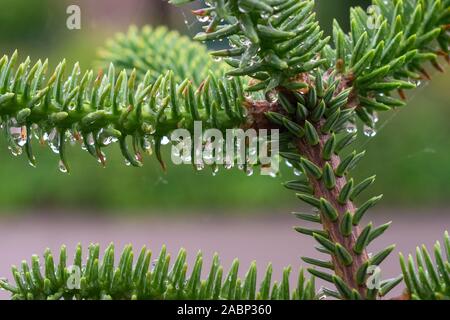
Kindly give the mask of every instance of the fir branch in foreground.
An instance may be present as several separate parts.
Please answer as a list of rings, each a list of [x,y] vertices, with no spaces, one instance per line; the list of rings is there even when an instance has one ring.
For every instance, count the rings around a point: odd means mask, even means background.
[[[314,7],[314,1],[282,0],[264,0],[260,1],[244,0],[215,0],[207,2],[206,8],[193,11],[195,15],[206,18],[207,23],[203,31],[193,38],[200,41],[228,39],[232,47],[229,49],[212,52],[213,56],[225,58],[225,62],[229,64],[233,69],[226,74],[233,76],[248,76],[254,80],[246,90],[250,91],[262,91],[266,93],[280,86],[290,89],[300,89],[306,87],[301,75],[325,64],[325,60],[317,56],[328,42],[330,38],[323,38],[323,34],[316,20],[316,15],[313,11]],[[170,3],[179,4],[191,2],[195,0],[171,0]]]
[[[434,246],[434,252],[435,262],[434,264],[429,253],[425,246],[416,249],[416,264],[412,255],[409,255],[407,261],[401,253],[400,258],[400,262],[404,277],[404,281],[407,287],[406,295],[410,298],[416,300],[450,300],[450,238],[447,231],[444,237],[444,248],[438,241]]]
[[[165,27],[160,27],[154,28],[150,26],[144,26],[141,30],[135,26],[131,26],[126,34],[120,33],[116,35],[113,39],[108,40],[104,48],[99,49],[99,56],[102,66],[106,68],[112,62],[116,67],[131,70],[136,69],[138,73],[138,77],[143,77],[148,71],[152,71],[151,75],[152,81],[156,81],[158,76],[170,70],[174,73],[174,78],[177,83],[180,83],[186,79],[190,79],[198,87],[208,76],[210,71],[214,73],[217,77],[223,76],[226,68],[224,64],[214,63],[205,46],[193,41],[189,38],[185,36],[181,36],[177,31],[170,31]]]
[[[322,51],[323,57],[327,59],[330,72],[337,71],[342,77],[341,86],[354,88],[348,105],[356,108],[356,112],[361,120],[368,126],[373,128],[376,124],[378,117],[376,112],[389,110],[395,107],[404,107],[405,89],[413,89],[421,80],[431,80],[426,65],[429,61],[436,70],[443,71],[443,67],[439,64],[438,57],[443,57],[450,63],[449,53],[450,37],[450,0],[397,0],[391,1],[373,0],[373,6],[380,11],[380,15],[369,16],[367,12],[359,7],[352,8],[350,21],[351,31],[346,35],[335,20],[333,29],[334,49],[328,46]],[[396,98],[396,91],[402,100]]]
[[[153,148],[159,161],[164,165],[161,155],[161,141],[175,129],[182,128],[193,130],[195,121],[202,121],[204,128],[214,128],[222,130],[238,127],[245,122],[243,106],[243,88],[239,79],[219,79],[211,73],[199,87],[194,86],[188,79],[178,84],[172,70],[152,81],[151,71],[147,73],[141,82],[137,80],[135,70],[129,77],[124,69],[117,77],[115,67],[111,64],[107,75],[94,75],[93,71],[87,71],[82,74],[79,65],[75,64],[69,75],[65,75],[66,63],[62,61],[46,81],[48,62],[39,61],[32,66],[29,58],[18,65],[18,55],[16,51],[10,58],[4,56],[0,61],[0,113],[1,121],[11,152],[15,155],[20,155],[24,148],[31,165],[35,166],[35,158],[32,151],[32,140],[35,135],[43,143],[48,143],[54,152],[60,155],[60,169],[65,172],[69,170],[66,152],[66,146],[69,140],[82,142],[85,149],[105,166],[104,148],[117,140],[127,163],[136,166],[141,166],[143,153],[151,153]],[[131,150],[127,137],[132,137]]]
[[[192,269],[188,271],[186,251],[182,249],[171,265],[171,257],[164,246],[156,260],[152,260],[152,253],[144,247],[135,261],[132,246],[126,246],[117,265],[115,261],[114,246],[110,244],[101,259],[98,245],[90,245],[86,262],[83,262],[82,249],[80,244],[76,250],[73,265],[68,265],[66,247],[61,248],[59,262],[55,266],[53,254],[48,249],[44,255],[44,270],[42,271],[38,256],[32,256],[30,267],[25,260],[20,270],[13,266],[12,271],[16,286],[11,285],[5,280],[0,280],[0,287],[10,292],[14,300],[97,300],[101,299],[128,300],[220,300],[311,300],[316,298],[314,280],[306,280],[301,269],[296,288],[291,291],[289,283],[291,267],[284,269],[282,281],[272,283],[272,265],[268,266],[259,287],[257,283],[257,273],[256,264],[252,263],[243,280],[238,277],[239,261],[235,260],[226,275],[217,255],[214,256],[210,269],[205,280],[201,280],[203,264],[202,254],[198,253]]]

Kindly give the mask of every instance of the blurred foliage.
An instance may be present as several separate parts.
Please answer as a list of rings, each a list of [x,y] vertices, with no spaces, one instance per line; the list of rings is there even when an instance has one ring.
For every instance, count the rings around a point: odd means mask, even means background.
[[[0,43],[2,43],[2,47],[12,42],[15,43],[21,41],[36,43],[46,38],[45,27],[52,23],[52,10],[48,10],[49,6],[56,10],[57,5],[56,1],[48,0],[35,1],[23,0],[1,0],[2,9],[0,12],[0,35]]]
[[[162,209],[178,212],[198,210],[207,211],[236,211],[265,212],[297,207],[299,202],[281,187],[281,182],[291,178],[284,169],[281,177],[274,179],[256,174],[251,178],[236,170],[226,172],[223,168],[215,178],[209,170],[195,174],[190,166],[170,167],[166,175],[154,159],[146,159],[144,169],[127,168],[115,147],[107,154],[108,166],[104,170],[77,146],[69,149],[72,168],[71,176],[62,174],[58,171],[58,158],[46,148],[35,147],[38,164],[38,169],[31,168],[24,157],[17,159],[8,153],[4,139],[0,139],[1,160],[0,173],[0,211],[4,212],[12,209],[66,208],[79,209],[106,209],[119,212],[125,210],[157,212]],[[385,193],[384,205],[407,206],[448,206],[450,171],[450,145],[448,141],[450,110],[448,106],[450,95],[448,88],[450,81],[448,75],[435,75],[434,81],[416,92],[408,106],[399,112],[380,119],[379,132],[375,138],[367,138],[361,133],[360,143],[365,145],[367,154],[357,173],[361,178],[375,172],[378,177],[374,192]],[[52,0],[31,1],[27,0],[2,0],[2,10],[0,14],[0,49],[7,54],[18,46],[22,55],[49,56],[53,59],[51,63],[65,57],[71,63],[79,59],[85,69],[94,61],[96,48],[103,45],[105,38],[114,33],[110,26],[92,26],[86,22],[81,31],[68,31],[65,27],[65,9],[63,1]],[[352,5],[367,5],[369,1],[343,0],[336,1],[318,0],[318,13],[325,29],[330,31],[333,17],[344,22],[348,21],[348,8]],[[105,10],[105,15],[115,10]],[[188,28],[181,26],[186,34]],[[133,6],[134,0],[126,3]],[[129,24],[136,22],[130,19]]]

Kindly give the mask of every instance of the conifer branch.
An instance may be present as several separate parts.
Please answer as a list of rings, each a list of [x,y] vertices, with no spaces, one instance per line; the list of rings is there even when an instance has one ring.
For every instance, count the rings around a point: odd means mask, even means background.
[[[270,263],[258,287],[256,262],[253,262],[242,280],[239,276],[239,261],[235,259],[227,275],[221,265],[217,254],[213,257],[211,266],[204,281],[202,279],[203,257],[200,251],[197,255],[192,269],[188,270],[186,250],[181,249],[173,263],[164,246],[158,257],[153,260],[152,252],[143,247],[136,260],[131,246],[125,247],[118,262],[115,261],[114,247],[112,243],[105,251],[101,259],[99,245],[90,245],[86,261],[84,260],[81,244],[76,248],[73,265],[69,265],[65,245],[61,248],[58,262],[55,265],[55,258],[49,249],[45,251],[43,269],[38,256],[33,256],[30,265],[24,260],[20,269],[14,266],[12,270],[15,285],[9,284],[7,280],[0,280],[0,287],[10,292],[13,300],[180,300],[312,300],[316,298],[314,280],[305,278],[303,270],[299,272],[297,285],[292,291],[289,282],[292,267],[285,268],[281,282],[272,282],[272,267]]]
[[[156,81],[152,81],[151,71],[147,72],[142,81],[138,81],[135,69],[129,77],[125,69],[116,76],[115,66],[111,64],[107,73],[95,75],[92,70],[81,73],[79,65],[75,64],[69,75],[65,75],[66,61],[61,62],[47,80],[48,61],[39,61],[32,66],[29,58],[18,65],[18,55],[16,51],[10,58],[4,56],[0,61],[0,112],[1,122],[9,144],[9,148],[14,155],[20,155],[24,148],[31,164],[35,166],[35,158],[32,151],[32,137],[37,136],[42,143],[48,143],[54,152],[60,155],[60,167],[62,171],[68,171],[69,167],[66,155],[66,145],[69,140],[77,140],[83,143],[85,149],[103,165],[105,165],[105,156],[102,150],[114,141],[118,141],[123,155],[128,163],[134,166],[142,166],[142,154],[154,152],[164,168],[161,152],[161,146],[163,138],[179,127],[193,131],[195,121],[201,121],[205,128],[216,128],[222,130],[239,126],[245,122],[242,102],[244,98],[242,85],[239,79],[220,79],[211,73],[200,86],[196,87],[187,79],[180,83],[175,82],[174,72],[169,70],[165,74],[159,75]],[[128,147],[127,137],[132,137],[132,150]]]
[[[407,287],[405,294],[407,299],[420,300],[446,300],[450,299],[450,238],[448,232],[445,232],[443,247],[437,241],[433,249],[435,261],[434,264],[430,254],[425,246],[416,249],[416,261],[415,263],[412,254],[406,258],[400,253],[400,262],[403,273],[404,281]]]

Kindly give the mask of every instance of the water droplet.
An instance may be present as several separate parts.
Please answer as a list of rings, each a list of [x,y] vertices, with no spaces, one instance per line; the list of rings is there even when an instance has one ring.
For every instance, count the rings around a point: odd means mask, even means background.
[[[131,166],[131,162],[126,159],[123,161],[125,161],[125,165],[127,166]]]
[[[216,165],[215,164],[212,168],[212,175],[215,176],[217,175],[219,171],[219,167]]]
[[[164,136],[161,140],[161,144],[164,145],[166,145],[170,143],[170,141],[168,137],[166,136]]]
[[[152,155],[153,151],[152,148],[152,144],[151,140],[147,137],[144,137],[143,143],[143,147],[144,151],[149,155]]]
[[[318,300],[325,300],[327,299],[327,295],[323,292],[325,291],[324,287],[321,287],[318,292],[317,294]]]
[[[21,147],[25,146],[27,142],[27,130],[25,126],[24,126],[20,128],[20,134],[17,140],[16,139],[17,144]]]
[[[199,163],[196,164],[196,169],[197,171],[201,171],[204,170],[205,166],[203,162]]]
[[[23,151],[19,146],[15,145],[12,145],[8,146],[8,148],[10,151],[12,155],[16,157],[21,155]]]
[[[254,174],[254,170],[252,166],[247,166],[246,172],[247,176],[252,176]]]
[[[61,159],[59,162],[59,171],[63,173],[67,173],[68,171],[67,167],[65,165]]]
[[[56,129],[54,129],[49,133],[44,134],[44,141],[47,141],[48,144],[51,149],[55,154],[59,154],[59,146],[60,144],[59,137],[58,133]]]
[[[301,176],[302,174],[303,173],[299,170],[297,169],[293,169],[295,170],[293,171],[295,176]]]
[[[104,166],[106,165],[106,163],[107,159],[105,154],[104,152],[100,152],[98,155],[97,161]]]
[[[231,159],[227,158],[224,163],[224,168],[227,170],[231,170],[233,167],[233,161]]]
[[[379,122],[379,118],[378,113],[375,112],[372,116],[372,120],[374,124],[375,124]]]
[[[29,165],[34,168],[36,168],[36,165],[34,161],[35,161],[35,159],[33,156],[33,161],[28,161]]]
[[[292,168],[293,167],[292,163],[287,160],[286,159],[285,163],[287,167]]]
[[[357,126],[356,125],[356,124],[349,122],[351,123],[348,123],[346,127],[346,131],[349,133],[356,133],[358,130]]]
[[[377,131],[373,128],[367,125],[365,125],[364,128],[364,135],[368,137],[375,137],[377,133]]]
[[[141,153],[140,152],[136,152],[135,157],[136,161],[141,162],[143,161],[143,158]]]
[[[197,16],[197,20],[202,23],[205,23],[210,21],[211,19],[211,17],[207,16]]]

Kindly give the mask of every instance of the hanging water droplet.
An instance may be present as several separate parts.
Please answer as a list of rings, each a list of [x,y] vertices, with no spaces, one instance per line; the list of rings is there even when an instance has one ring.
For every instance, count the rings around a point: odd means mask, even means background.
[[[327,299],[327,295],[323,292],[325,291],[324,287],[321,287],[318,292],[317,295],[318,300],[325,300]]]
[[[365,125],[364,128],[364,135],[368,137],[375,137],[377,133],[375,129],[367,125]]]
[[[28,162],[31,167],[36,168],[35,159],[33,156],[33,161],[31,161],[29,160]]]
[[[229,158],[227,158],[224,163],[224,168],[227,170],[231,170],[233,167],[233,161]]]
[[[356,124],[349,122],[346,127],[346,131],[349,133],[356,133],[358,130]]]
[[[254,170],[253,167],[248,165],[246,171],[247,176],[252,176],[254,174]]]
[[[111,137],[105,137],[102,141],[101,143],[105,146],[107,146],[118,140],[114,138],[110,136]]]
[[[212,169],[212,175],[215,176],[217,175],[219,171],[219,167],[216,165],[214,165]]]
[[[21,128],[19,127],[15,127],[11,126],[9,130],[9,133],[11,137],[12,137],[14,141],[18,141],[16,140],[20,139],[21,132]]]
[[[295,168],[293,172],[295,176],[301,176],[302,174],[302,172],[300,170],[296,169]]]
[[[196,164],[196,169],[197,171],[201,171],[204,170],[205,166],[203,162],[199,163]]]
[[[149,137],[144,137],[143,140],[143,148],[145,152],[149,155],[152,155],[153,151],[152,148],[152,143]]]
[[[15,137],[14,138],[18,146],[22,147],[26,145],[27,141],[27,130],[25,126],[24,126],[20,128],[19,129],[19,134]]]
[[[19,146],[15,145],[11,145],[9,146],[8,147],[8,148],[12,155],[16,157],[21,155],[23,151]]]
[[[106,156],[104,152],[100,152],[98,155],[97,161],[99,161],[97,162],[103,165],[106,165],[106,160],[107,160]]]
[[[379,118],[378,113],[374,112],[372,116],[372,120],[374,124],[378,123],[379,122]]]
[[[44,136],[44,140],[47,141],[48,144],[51,149],[55,154],[59,154],[59,146],[60,142],[59,139],[59,135],[56,129],[53,129],[50,133],[46,133]]]
[[[55,154],[59,154],[59,142],[58,140],[60,139],[55,140],[57,141],[49,141],[48,143],[53,153],[54,152]]]
[[[210,21],[212,19],[208,16],[197,16],[197,20],[202,23],[205,23]]]
[[[68,171],[68,169],[67,168],[62,160],[60,160],[59,163],[59,171],[63,173],[67,173]]]
[[[66,135],[66,139],[69,141],[72,146],[74,146],[76,142],[77,141],[75,137],[75,133],[71,132],[72,131],[67,131],[65,135]]]
[[[129,160],[125,159],[124,161],[126,166],[131,166],[131,162]]]
[[[164,145],[166,145],[170,143],[170,141],[168,137],[166,136],[164,136],[161,140],[161,144]]]
[[[142,162],[143,160],[142,154],[140,152],[136,152],[135,157],[136,161],[138,162]]]
[[[88,136],[87,141],[90,146],[94,146],[95,145],[95,141],[92,133],[91,132]]]
[[[287,167],[292,168],[293,166],[293,164],[287,160],[286,159],[285,163]]]

